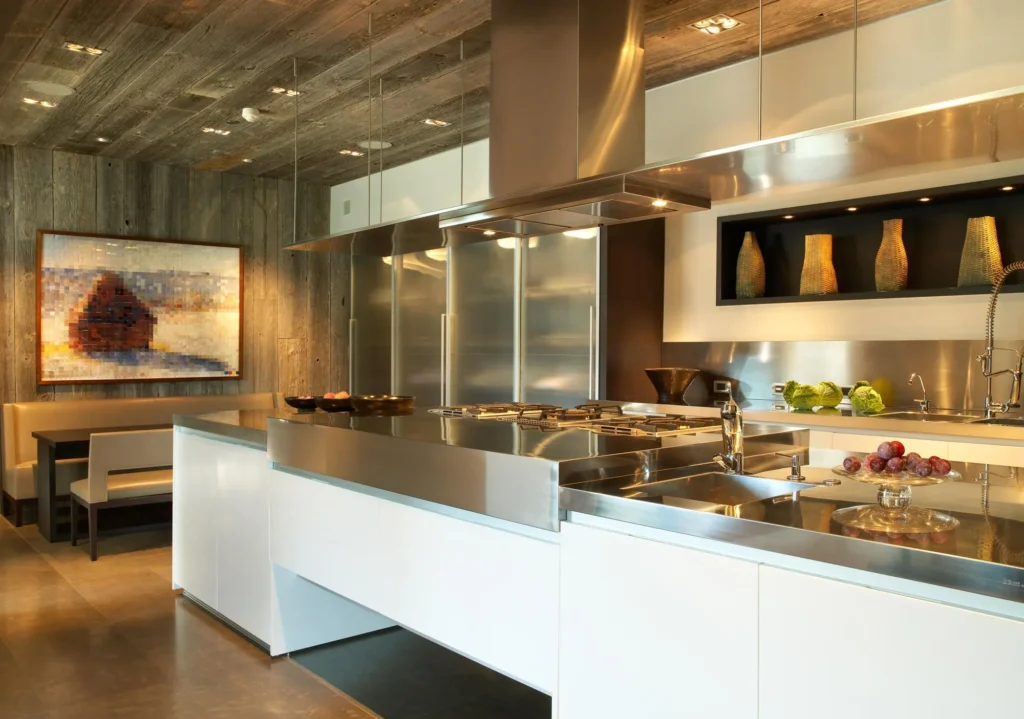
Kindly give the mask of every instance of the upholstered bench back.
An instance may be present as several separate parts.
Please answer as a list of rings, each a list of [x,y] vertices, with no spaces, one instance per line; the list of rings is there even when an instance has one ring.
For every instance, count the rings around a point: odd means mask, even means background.
[[[24,499],[36,496],[32,473],[27,466],[37,460],[37,443],[31,433],[38,431],[88,428],[129,427],[172,423],[173,414],[197,414],[228,410],[273,409],[276,405],[276,395],[272,393],[93,400],[13,403],[3,405],[2,424],[2,490],[14,499]]]

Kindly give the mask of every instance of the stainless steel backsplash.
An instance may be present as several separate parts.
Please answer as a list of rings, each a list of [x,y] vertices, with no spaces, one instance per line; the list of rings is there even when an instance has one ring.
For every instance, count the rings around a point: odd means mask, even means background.
[[[663,347],[663,365],[702,369],[702,381],[694,383],[686,395],[687,402],[698,404],[722,398],[712,392],[714,379],[725,378],[735,380],[734,390],[739,398],[750,400],[773,400],[772,384],[792,380],[812,384],[826,380],[849,386],[860,380],[867,380],[878,390],[889,407],[909,407],[920,395],[920,386],[907,384],[911,373],[916,372],[923,376],[933,408],[964,409],[983,409],[986,388],[976,356],[984,352],[984,340],[939,340],[933,341],[834,341],[667,343]],[[1005,401],[1011,382],[1004,376],[994,380],[994,399]],[[1010,353],[997,353],[997,369],[1003,369],[1013,357]],[[1022,340],[999,340],[999,347],[1021,347]]]

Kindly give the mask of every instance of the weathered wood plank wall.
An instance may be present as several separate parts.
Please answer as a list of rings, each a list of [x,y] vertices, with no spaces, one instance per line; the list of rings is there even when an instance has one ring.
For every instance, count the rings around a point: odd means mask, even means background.
[[[41,149],[0,145],[0,402],[259,392],[318,393],[347,388],[348,268],[347,257],[281,250],[293,239],[294,186],[290,181],[155,165]],[[241,244],[244,248],[244,307],[243,380],[231,380],[41,387],[36,385],[36,231],[42,229]],[[300,240],[328,234],[330,193],[328,186],[303,184],[299,186],[297,227]]]

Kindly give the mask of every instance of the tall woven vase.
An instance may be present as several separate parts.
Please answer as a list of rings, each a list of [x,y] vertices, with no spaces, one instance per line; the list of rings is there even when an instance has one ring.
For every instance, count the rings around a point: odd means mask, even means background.
[[[908,275],[908,260],[902,237],[903,219],[894,219],[884,221],[882,242],[875,259],[875,278],[876,290],[882,292],[903,290],[907,287]]]
[[[765,263],[754,232],[746,232],[738,257],[736,275],[736,297],[743,299],[764,297],[765,285]]]
[[[832,234],[817,234],[805,236],[805,253],[800,285],[800,295],[814,295],[833,294],[838,292],[838,287],[836,275],[832,262]]]
[[[987,216],[968,219],[966,238],[962,252],[958,281],[959,287],[992,285],[1002,269],[1002,260],[997,235],[994,217]]]

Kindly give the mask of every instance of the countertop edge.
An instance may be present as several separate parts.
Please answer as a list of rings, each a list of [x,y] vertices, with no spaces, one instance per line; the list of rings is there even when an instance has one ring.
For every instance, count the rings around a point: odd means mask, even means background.
[[[241,426],[237,424],[218,420],[209,415],[184,415],[174,414],[173,419],[173,425],[216,437],[220,437],[233,442],[255,449],[266,451],[267,447],[267,430]]]

